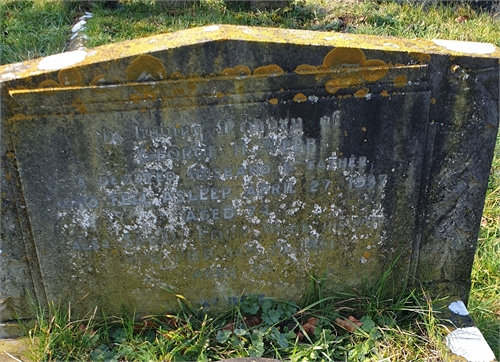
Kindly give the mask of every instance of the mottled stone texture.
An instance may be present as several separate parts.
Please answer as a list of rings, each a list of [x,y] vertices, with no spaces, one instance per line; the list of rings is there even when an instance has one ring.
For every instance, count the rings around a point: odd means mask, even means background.
[[[258,293],[277,297],[296,298],[306,289],[309,274],[328,277],[327,287],[335,291],[375,282],[396,259],[397,283],[423,281],[433,292],[458,295],[467,300],[471,268],[498,125],[499,49],[487,44],[451,43],[339,34],[225,26],[210,26],[0,67],[2,91],[2,248],[1,318],[29,317],[28,296],[42,305],[48,300],[79,300],[82,313],[96,305],[114,313],[122,306],[135,308],[138,314],[158,313],[174,305],[170,289],[209,309],[223,307],[244,293]]]

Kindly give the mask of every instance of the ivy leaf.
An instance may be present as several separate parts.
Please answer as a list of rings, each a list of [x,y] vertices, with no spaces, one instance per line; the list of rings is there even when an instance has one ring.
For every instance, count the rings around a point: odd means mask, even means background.
[[[280,331],[276,328],[274,326],[271,330],[270,336],[272,340],[274,340],[279,346],[283,348],[287,348],[289,345],[287,338],[287,334],[279,332]]]
[[[258,330],[254,330],[251,336],[251,338],[252,344],[248,347],[249,357],[261,357],[264,353],[265,349],[264,348],[264,344],[263,340],[264,334],[263,332]]]
[[[222,344],[224,343],[228,340],[232,333],[230,330],[219,330],[217,333],[216,337],[216,341]]]
[[[361,327],[364,331],[369,332],[377,327],[374,321],[368,316],[363,316],[360,320],[362,323]]]
[[[273,325],[277,323],[280,319],[281,315],[281,313],[279,310],[273,309],[268,309],[265,314],[263,312],[262,319],[263,321],[269,325]]]
[[[234,334],[239,337],[240,337],[244,336],[248,334],[248,331],[244,329],[240,328],[236,328],[235,330],[234,328]]]

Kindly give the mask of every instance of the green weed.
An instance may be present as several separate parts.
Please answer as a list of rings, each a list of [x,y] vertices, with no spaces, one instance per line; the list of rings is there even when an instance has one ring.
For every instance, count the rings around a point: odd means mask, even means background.
[[[97,322],[95,310],[83,319],[72,319],[70,306],[64,309],[52,303],[47,312],[39,310],[37,324],[29,331],[34,359],[44,361],[64,360],[125,361],[132,360],[205,361],[241,357],[267,357],[297,361],[328,361],[407,360],[424,359],[431,354],[442,359],[447,354],[442,344],[443,331],[430,304],[426,302],[423,293],[415,291],[398,292],[389,287],[393,276],[391,268],[374,288],[350,294],[328,295],[323,289],[323,279],[311,276],[311,288],[298,303],[253,295],[240,297],[228,310],[214,315],[206,314],[202,308],[195,308],[181,295],[176,295],[178,307],[176,312],[158,316],[148,316],[138,319],[134,314],[123,311],[120,317],[101,317]]]

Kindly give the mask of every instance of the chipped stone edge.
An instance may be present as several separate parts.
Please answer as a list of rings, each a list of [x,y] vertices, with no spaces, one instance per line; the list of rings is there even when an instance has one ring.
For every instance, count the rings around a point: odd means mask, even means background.
[[[497,361],[493,352],[479,329],[475,326],[468,326],[455,329],[446,336],[446,344],[450,351],[456,355],[463,357],[468,361],[482,361],[486,362],[491,361]],[[454,314],[461,316],[468,316],[469,313],[464,303],[460,300],[456,300],[448,305],[448,309]]]

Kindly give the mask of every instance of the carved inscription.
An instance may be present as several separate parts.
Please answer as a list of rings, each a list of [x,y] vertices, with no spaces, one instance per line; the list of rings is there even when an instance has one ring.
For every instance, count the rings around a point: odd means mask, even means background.
[[[115,221],[120,248],[136,248],[142,245],[174,246],[188,242],[223,242],[240,238],[247,239],[268,235],[285,239],[292,237],[300,241],[298,247],[307,250],[334,249],[339,238],[369,238],[379,234],[384,221],[381,202],[388,177],[387,173],[375,173],[375,161],[367,155],[344,154],[338,142],[343,133],[340,129],[340,110],[319,118],[320,137],[309,137],[304,131],[304,121],[301,117],[293,118],[239,120],[231,119],[196,123],[189,120],[177,124],[152,122],[153,115],[132,119],[121,129],[102,127],[95,132],[103,150],[112,159],[115,154],[124,153],[125,159],[111,167],[107,166],[92,178],[82,174],[74,180],[74,186],[81,191],[76,198],[57,201],[62,215],[76,211],[82,213],[99,211]],[[211,260],[213,256],[207,251],[200,253],[186,249],[175,253],[171,262]],[[96,238],[84,242],[84,237],[73,243],[73,250],[94,251],[115,247],[107,241],[98,242]],[[298,246],[284,248],[279,244],[267,251],[272,255],[294,250]],[[137,215],[131,225],[125,215]],[[137,214],[144,218],[141,225]],[[158,258],[158,263],[163,264],[163,258]],[[199,272],[200,277],[208,272]],[[229,254],[239,251],[229,250]]]

